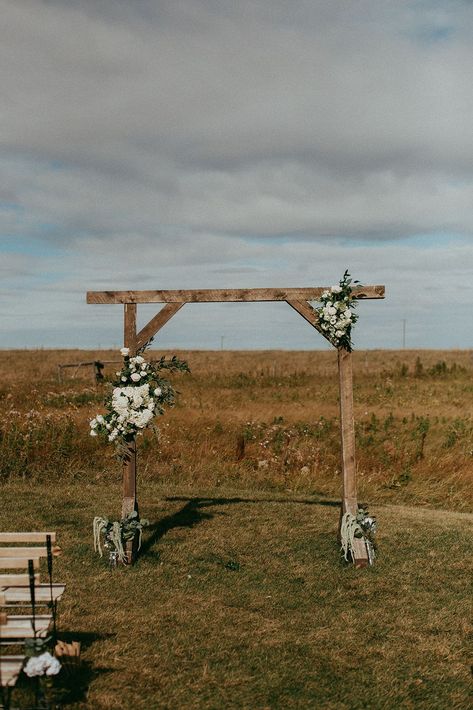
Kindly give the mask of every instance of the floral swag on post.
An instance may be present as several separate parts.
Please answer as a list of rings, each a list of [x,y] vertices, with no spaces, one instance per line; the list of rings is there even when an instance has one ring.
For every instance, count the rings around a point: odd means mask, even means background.
[[[171,372],[179,371],[190,372],[187,363],[174,356],[168,361],[164,356],[155,362],[147,362],[141,354],[149,344],[150,340],[135,356],[130,356],[129,347],[120,350],[124,360],[123,368],[116,373],[116,379],[112,384],[112,391],[105,399],[106,415],[98,414],[90,422],[90,435],[96,437],[100,437],[114,444],[117,456],[121,461],[126,461],[129,455],[129,445],[147,428],[151,428],[157,433],[157,428],[152,421],[156,415],[164,415],[165,406],[172,406],[175,402],[176,392],[170,382],[159,374],[164,370]],[[94,543],[95,550],[102,556],[100,537],[104,536],[104,546],[108,549],[110,566],[115,568],[118,562],[126,564],[125,544],[138,534],[138,547],[141,542],[141,530],[149,523],[145,519],[140,520],[138,513],[134,511],[119,521],[110,521],[105,517],[96,516],[93,521]]]
[[[316,309],[319,317],[321,327],[326,336],[335,347],[344,349],[351,353],[353,348],[351,340],[351,334],[352,328],[358,319],[358,315],[353,311],[356,306],[356,301],[352,296],[352,288],[351,284],[359,284],[358,280],[353,282],[347,269],[338,285],[331,286],[331,289],[323,292],[321,297],[322,307]]]
[[[170,372],[181,371],[190,372],[187,363],[174,356],[168,361],[163,356],[155,363],[147,362],[141,354],[149,344],[145,345],[136,356],[129,356],[129,348],[122,348],[120,351],[124,358],[123,368],[117,372],[112,391],[104,402],[108,412],[104,415],[99,414],[90,421],[90,435],[104,438],[115,445],[118,458],[122,460],[126,459],[129,445],[145,429],[150,427],[157,431],[153,423],[154,416],[164,414],[164,406],[172,406],[175,402],[176,392],[169,381],[161,376],[160,372],[166,370]]]

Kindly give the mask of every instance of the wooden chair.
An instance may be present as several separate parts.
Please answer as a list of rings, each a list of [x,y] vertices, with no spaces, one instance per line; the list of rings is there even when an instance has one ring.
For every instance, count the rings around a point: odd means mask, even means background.
[[[39,566],[41,558],[48,558],[48,548],[47,544],[48,536],[51,546],[52,557],[56,557],[61,553],[61,549],[56,545],[56,532],[0,532],[0,571],[0,590],[4,595],[4,604],[9,605],[25,606],[31,601],[30,588],[30,576],[26,571],[31,559],[35,572],[35,603],[40,606],[57,603],[66,589],[64,584],[52,584],[51,579],[52,570],[49,568],[50,582],[41,584],[39,576]],[[52,565],[52,560],[48,560],[48,567]],[[15,573],[4,571],[16,569]],[[23,573],[18,570],[25,570]]]

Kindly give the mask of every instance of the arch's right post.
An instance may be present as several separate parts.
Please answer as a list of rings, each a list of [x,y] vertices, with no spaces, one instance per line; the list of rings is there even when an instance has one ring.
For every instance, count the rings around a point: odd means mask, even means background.
[[[338,352],[340,420],[341,442],[342,475],[343,479],[342,505],[341,514],[348,512],[356,516],[358,508],[356,484],[355,428],[354,423],[353,389],[352,354],[341,347]],[[363,567],[369,564],[368,554],[363,539],[355,540],[353,555],[353,561],[356,567]]]

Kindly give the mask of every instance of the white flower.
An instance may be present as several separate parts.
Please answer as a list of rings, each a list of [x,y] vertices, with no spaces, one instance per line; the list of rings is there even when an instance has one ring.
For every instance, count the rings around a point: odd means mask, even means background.
[[[147,374],[145,370],[143,370],[139,373],[141,378],[146,377]]]
[[[342,291],[342,287],[338,285],[335,285],[331,287],[331,293],[336,294],[341,292]]]
[[[128,347],[124,347],[120,349],[120,352],[122,355],[124,357],[129,355],[130,349]]]
[[[97,436],[97,432],[93,429],[91,429],[90,434],[91,436],[95,437]]]
[[[135,362],[140,364],[145,362],[144,358],[141,356],[136,356],[134,359]]]
[[[347,309],[344,314],[345,319],[350,320],[352,316],[351,310]]]
[[[140,380],[140,375],[137,373],[132,373],[131,378],[134,382],[136,382]]]
[[[101,424],[103,424],[104,423],[104,419],[103,415],[100,415],[100,414],[96,416],[96,421]]]
[[[93,418],[90,422],[90,426],[91,428],[95,428],[97,425],[97,418]]]
[[[336,315],[337,311],[337,309],[333,306],[332,306],[327,309],[328,314],[332,316]]]
[[[344,334],[343,331],[338,330],[335,333],[335,335],[337,338],[341,338],[343,335]]]
[[[154,389],[154,395],[158,397],[161,396],[162,392],[162,389],[159,387],[158,387]]]
[[[330,319],[330,324],[335,325],[337,321],[336,317],[334,316],[333,315]]]
[[[24,669],[25,673],[30,677],[41,676],[45,674],[49,676],[58,674],[61,668],[61,665],[57,659],[52,656],[48,651],[38,656],[34,656],[29,659]]]
[[[128,379],[124,376],[122,376],[121,379],[122,382],[126,382],[126,379]]]

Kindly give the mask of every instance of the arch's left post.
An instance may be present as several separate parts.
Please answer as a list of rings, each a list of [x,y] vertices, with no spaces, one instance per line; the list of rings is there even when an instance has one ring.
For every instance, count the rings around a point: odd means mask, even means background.
[[[123,487],[122,518],[130,513],[138,510],[136,482],[137,463],[136,440],[128,444],[128,449],[126,457],[123,464]],[[135,303],[124,303],[124,346],[128,348],[130,356],[136,355],[136,325],[137,307]],[[136,539],[126,543],[126,553],[129,565],[134,562],[136,557]]]

